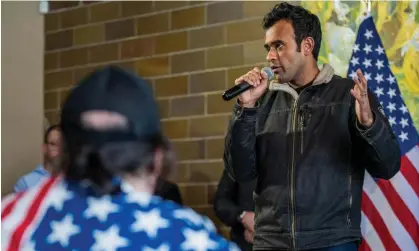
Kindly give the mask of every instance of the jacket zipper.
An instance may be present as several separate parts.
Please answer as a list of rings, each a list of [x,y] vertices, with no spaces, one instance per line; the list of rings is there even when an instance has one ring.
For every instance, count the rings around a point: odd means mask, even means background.
[[[290,188],[291,210],[291,233],[293,245],[293,250],[296,250],[296,240],[295,213],[295,197],[294,184],[295,154],[295,140],[296,142],[295,136],[296,138],[297,118],[298,113],[297,110],[298,98],[297,98],[294,103],[293,108],[293,118],[292,122],[293,132],[293,140],[292,157],[291,161],[290,182]]]
[[[349,207],[347,217],[347,223],[349,228],[351,228],[352,224],[351,226],[350,213],[352,205],[352,198],[351,187],[352,179],[352,175],[350,172],[349,176],[348,189],[348,199]]]
[[[304,135],[304,111],[300,116],[300,123],[301,137],[300,152],[302,155],[303,151]]]

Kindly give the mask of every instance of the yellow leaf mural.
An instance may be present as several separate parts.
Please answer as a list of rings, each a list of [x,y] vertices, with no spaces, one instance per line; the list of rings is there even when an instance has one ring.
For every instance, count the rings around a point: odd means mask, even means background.
[[[412,118],[415,127],[419,132],[419,14],[419,5],[418,1],[373,1],[371,5],[371,13],[390,63],[391,69],[397,80],[401,93]],[[322,24],[323,36],[319,59],[319,64],[328,63],[334,66],[337,74],[343,76],[347,76],[347,70],[358,28],[366,10],[366,6],[365,1],[336,1],[301,1],[300,4],[318,16]]]

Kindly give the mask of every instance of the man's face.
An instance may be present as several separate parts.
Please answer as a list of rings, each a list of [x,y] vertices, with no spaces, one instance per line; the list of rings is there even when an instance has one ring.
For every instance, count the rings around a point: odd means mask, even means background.
[[[302,67],[304,60],[304,55],[300,52],[297,51],[298,47],[295,41],[295,36],[292,24],[285,20],[280,20],[267,30],[265,36],[265,47],[268,52],[267,57],[271,67],[277,78],[280,83],[292,82]]]
[[[61,137],[61,133],[59,130],[55,129],[48,134],[47,141],[44,145],[44,155],[45,161],[53,162],[58,161],[59,158],[61,154],[62,141]]]

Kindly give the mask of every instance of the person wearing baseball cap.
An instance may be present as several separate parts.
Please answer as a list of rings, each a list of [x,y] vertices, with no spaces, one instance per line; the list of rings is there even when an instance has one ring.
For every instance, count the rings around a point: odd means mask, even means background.
[[[238,250],[237,246],[218,235],[212,222],[206,217],[199,215],[192,210],[153,195],[156,183],[161,174],[169,174],[174,164],[163,163],[169,159],[164,157],[170,144],[163,134],[158,111],[158,107],[149,84],[137,75],[115,66],[108,66],[93,72],[80,82],[71,92],[63,105],[60,124],[63,135],[63,150],[62,175],[53,177],[26,191],[7,196],[2,202],[1,246],[3,250],[159,250]]]

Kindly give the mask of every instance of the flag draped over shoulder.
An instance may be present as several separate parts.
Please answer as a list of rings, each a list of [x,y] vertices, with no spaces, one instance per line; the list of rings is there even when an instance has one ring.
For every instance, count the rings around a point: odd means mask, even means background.
[[[401,95],[396,79],[391,71],[387,57],[374,23],[373,18],[369,15],[360,25],[349,65],[348,74],[351,78],[356,75],[355,70],[361,69],[366,79],[370,91],[374,93],[383,108],[384,112],[390,123],[400,145],[401,153],[401,170],[389,181],[373,178],[366,171],[364,182],[362,204],[362,217],[361,226],[363,241],[359,251],[375,251],[388,250],[395,251],[399,250],[406,251],[412,251],[419,250],[419,138],[418,133],[413,124],[412,119]]]

